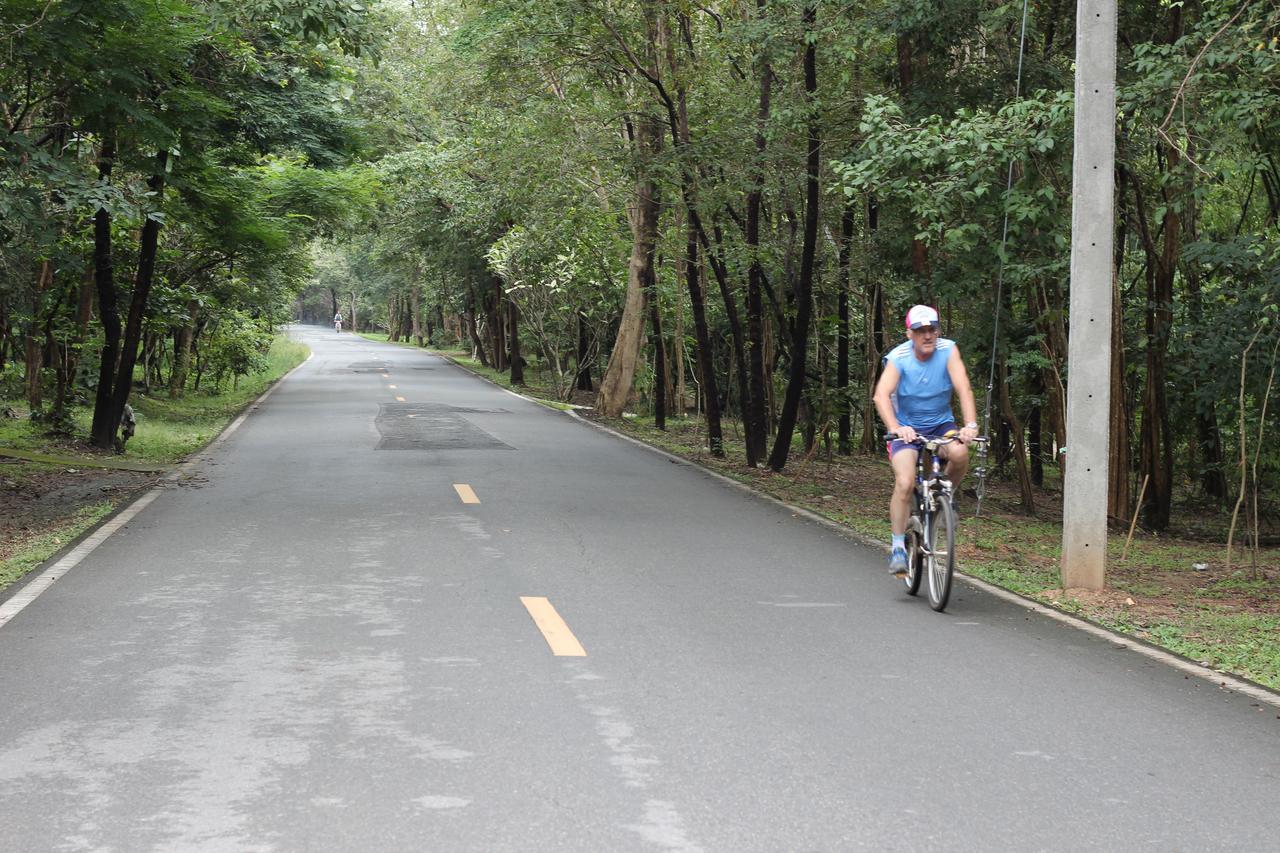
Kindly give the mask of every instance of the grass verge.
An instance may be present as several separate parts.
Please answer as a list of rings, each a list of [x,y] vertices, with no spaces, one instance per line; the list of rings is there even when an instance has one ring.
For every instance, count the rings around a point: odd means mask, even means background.
[[[69,543],[91,528],[115,509],[116,503],[110,500],[104,500],[77,510],[67,519],[22,543],[20,548],[11,558],[0,560],[0,590],[23,577]]]

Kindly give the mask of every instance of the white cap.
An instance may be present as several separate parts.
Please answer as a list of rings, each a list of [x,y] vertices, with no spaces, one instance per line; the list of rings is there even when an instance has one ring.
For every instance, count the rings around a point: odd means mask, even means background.
[[[906,329],[914,330],[923,326],[931,326],[938,327],[939,319],[937,311],[930,306],[921,304],[913,306],[906,314]]]

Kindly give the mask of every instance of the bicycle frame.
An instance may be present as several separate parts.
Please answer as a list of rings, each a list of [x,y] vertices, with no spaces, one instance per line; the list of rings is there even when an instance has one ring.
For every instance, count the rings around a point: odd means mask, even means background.
[[[941,457],[937,454],[940,447],[955,440],[951,438],[925,439],[918,454],[917,465],[916,494],[918,503],[926,513],[931,514],[936,511],[935,488],[930,488],[925,484],[930,483],[935,485],[937,490],[949,495],[953,489],[951,481],[942,475]],[[925,451],[931,459],[929,476],[925,478]]]

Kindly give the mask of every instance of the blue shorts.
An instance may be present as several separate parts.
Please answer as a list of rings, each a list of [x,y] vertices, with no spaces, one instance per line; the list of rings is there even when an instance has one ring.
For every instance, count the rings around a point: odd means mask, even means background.
[[[957,424],[952,420],[943,424],[917,431],[919,437],[929,439],[943,437],[949,432],[958,430]],[[886,449],[891,460],[899,452],[907,449],[918,450],[918,444],[910,443],[895,439],[886,443]]]

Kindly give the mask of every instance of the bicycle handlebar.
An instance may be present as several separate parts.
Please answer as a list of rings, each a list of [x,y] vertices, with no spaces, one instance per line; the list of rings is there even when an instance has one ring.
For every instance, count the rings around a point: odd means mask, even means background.
[[[906,443],[922,445],[928,441],[935,441],[941,444],[951,443],[960,440],[957,436],[951,435],[932,438],[932,439],[917,435],[916,439]],[[896,432],[888,432],[884,434],[884,441],[901,440]],[[969,443],[985,443],[990,441],[989,437],[985,436],[975,436]]]

